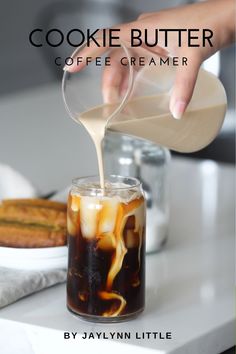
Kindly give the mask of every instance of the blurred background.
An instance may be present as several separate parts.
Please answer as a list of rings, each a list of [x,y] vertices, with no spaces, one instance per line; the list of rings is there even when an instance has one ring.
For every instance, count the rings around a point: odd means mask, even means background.
[[[171,7],[190,2],[177,0],[137,0],[130,2],[123,0],[66,0],[62,1],[52,0],[35,1],[31,0],[9,0],[2,3],[0,18],[0,41],[1,45],[0,68],[1,83],[0,88],[0,161],[10,165],[23,173],[42,191],[53,188],[61,188],[67,182],[71,180],[71,176],[80,174],[84,167],[92,174],[96,168],[95,155],[89,162],[89,167],[80,147],[82,143],[87,143],[88,155],[93,151],[93,147],[84,132],[75,129],[75,125],[68,117],[64,109],[60,92],[61,68],[56,67],[53,60],[58,55],[71,54],[72,48],[65,45],[55,48],[47,46],[40,48],[33,47],[29,42],[29,33],[36,28],[42,28],[46,31],[53,28],[60,28],[63,33],[75,27],[83,29],[107,27],[121,22],[133,20],[142,12],[158,11],[163,8]],[[226,89],[229,107],[224,125],[220,135],[215,141],[202,151],[187,156],[195,158],[204,158],[229,163],[235,163],[235,87],[234,83],[235,73],[235,46],[222,50],[211,67],[217,66],[216,70]]]

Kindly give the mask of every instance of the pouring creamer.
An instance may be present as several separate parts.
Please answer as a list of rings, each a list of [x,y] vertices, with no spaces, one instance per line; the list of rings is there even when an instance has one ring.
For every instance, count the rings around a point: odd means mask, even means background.
[[[193,96],[185,113],[180,120],[174,120],[169,110],[169,96],[168,92],[154,95],[140,95],[133,98],[128,101],[123,109],[112,119],[106,119],[106,106],[99,106],[81,114],[79,119],[82,123],[95,117],[99,120],[106,121],[106,127],[111,130],[147,139],[176,151],[190,153],[202,149],[212,141],[217,135],[222,126],[226,110],[226,95],[223,87],[219,80],[212,74],[200,68]],[[158,75],[158,70],[152,69],[148,75],[152,76],[152,80],[156,80],[160,83]]]
[[[101,185],[104,189],[104,178],[102,152],[102,142],[107,129],[149,140],[153,142],[179,152],[192,152],[202,149],[214,139],[222,126],[226,110],[226,94],[223,86],[217,77],[207,71],[200,69],[192,98],[184,115],[180,120],[173,119],[169,109],[170,94],[173,84],[176,67],[172,65],[164,65],[146,66],[135,68],[131,65],[129,51],[121,42],[119,48],[108,49],[98,48],[96,54],[110,59],[109,66],[98,66],[95,57],[91,57],[90,65],[82,65],[78,71],[73,73],[65,72],[62,85],[64,102],[70,115],[75,121],[84,125],[94,142],[98,159]],[[110,92],[111,103],[104,103],[104,81],[109,80],[109,75],[115,75],[117,83],[116,92]],[[79,59],[81,54],[86,55],[87,48],[80,47],[71,56]],[[126,57],[126,66],[122,65],[123,61],[119,59]],[[124,84],[120,85],[123,79]]]

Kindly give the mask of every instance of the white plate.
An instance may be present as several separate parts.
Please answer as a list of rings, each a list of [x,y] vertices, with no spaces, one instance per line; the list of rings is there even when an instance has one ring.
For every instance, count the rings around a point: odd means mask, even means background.
[[[33,260],[33,259],[28,260],[26,259],[21,259],[20,261],[16,259],[1,259],[0,262],[0,266],[13,269],[22,270],[29,270],[27,271],[39,270],[44,271],[42,270],[66,269],[67,267],[67,257],[63,257],[59,258],[47,259],[46,260],[40,259],[42,260],[37,259]]]
[[[4,247],[0,247],[0,260],[1,262],[1,258],[24,258],[24,257],[28,259],[43,259],[64,257],[67,256],[67,247],[65,246],[61,246],[60,247],[56,247],[34,248],[20,248]]]
[[[0,247],[0,266],[17,269],[32,270],[43,270],[52,269],[67,268],[67,246],[60,246],[62,247],[38,248],[18,248],[4,247]]]
[[[28,270],[39,270],[58,269],[67,267],[67,257],[68,251],[67,246],[62,246],[58,247],[32,248],[20,248],[4,247],[0,247],[0,266],[17,269]],[[69,188],[68,188],[56,194],[52,199],[64,202],[66,202],[68,192]]]

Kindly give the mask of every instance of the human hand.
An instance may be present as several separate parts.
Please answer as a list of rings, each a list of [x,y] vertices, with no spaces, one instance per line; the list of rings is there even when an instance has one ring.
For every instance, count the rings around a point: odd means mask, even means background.
[[[213,37],[211,38],[212,46],[208,45],[196,47],[190,47],[188,44],[187,32],[181,32],[181,46],[178,46],[178,41],[177,32],[172,32],[168,37],[168,46],[165,46],[165,36],[164,32],[159,32],[158,44],[154,47],[145,47],[151,52],[158,55],[184,57],[188,57],[188,65],[184,66],[180,65],[176,67],[176,73],[169,106],[171,112],[174,118],[181,118],[187,107],[191,99],[196,81],[199,69],[203,61],[216,52],[234,41],[235,31],[235,5],[234,0],[212,0],[165,10],[154,13],[149,13],[143,14],[135,21],[129,23],[113,26],[120,29],[119,37],[125,44],[129,44],[130,38],[130,31],[134,28],[140,30],[143,37],[145,28],[152,33],[154,28],[172,29],[193,29],[197,28],[200,32],[207,28],[213,32]],[[102,89],[105,102],[109,102],[111,96],[118,96],[125,88],[127,84],[127,70],[117,65],[119,55],[119,50],[115,50],[111,58],[112,65],[104,68],[103,81]],[[93,57],[100,53],[104,52],[105,48],[96,48],[93,45],[79,54],[84,56],[89,55]],[[85,66],[81,65],[73,65],[65,69],[71,72],[79,71]],[[149,36],[149,44],[155,39]]]

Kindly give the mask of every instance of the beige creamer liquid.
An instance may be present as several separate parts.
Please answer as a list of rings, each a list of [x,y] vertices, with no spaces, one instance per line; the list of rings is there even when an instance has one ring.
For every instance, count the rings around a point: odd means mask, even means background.
[[[203,70],[200,70],[192,99],[186,112],[181,119],[177,120],[173,118],[169,110],[169,95],[164,93],[150,96],[141,96],[130,99],[120,111],[113,119],[109,119],[115,111],[119,108],[119,104],[109,104],[97,106],[81,114],[78,119],[85,127],[93,140],[96,150],[99,168],[100,182],[103,189],[104,187],[104,173],[102,153],[102,143],[106,129],[108,129],[126,134],[132,135],[149,140],[176,151],[183,152],[193,152],[201,149],[210,143],[217,135],[222,125],[224,119],[226,108],[226,97],[224,89],[219,80],[213,75]]]

